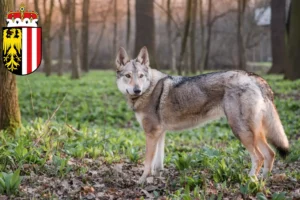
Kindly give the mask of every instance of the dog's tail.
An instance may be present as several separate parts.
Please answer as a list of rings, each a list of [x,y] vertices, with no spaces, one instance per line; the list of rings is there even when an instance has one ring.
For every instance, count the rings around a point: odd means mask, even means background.
[[[274,102],[269,102],[271,103],[268,103],[269,108],[267,113],[264,117],[264,124],[266,135],[266,136],[271,143],[271,144],[275,146],[279,153],[281,157],[285,158],[289,153],[289,143],[287,137],[285,133],[280,119],[274,104],[272,103]]]

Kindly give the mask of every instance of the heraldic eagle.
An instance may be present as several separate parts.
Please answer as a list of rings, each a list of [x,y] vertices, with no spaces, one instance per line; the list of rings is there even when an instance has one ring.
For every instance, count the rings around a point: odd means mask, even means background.
[[[3,40],[3,44],[4,62],[7,69],[11,71],[17,70],[17,67],[20,66],[21,58],[22,38],[22,33],[20,29],[17,29],[14,28],[10,29],[5,29],[4,31]]]

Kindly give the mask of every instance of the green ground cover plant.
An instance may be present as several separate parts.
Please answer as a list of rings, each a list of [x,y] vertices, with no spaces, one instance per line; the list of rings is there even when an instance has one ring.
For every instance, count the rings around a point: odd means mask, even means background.
[[[144,134],[135,119],[133,112],[129,109],[123,96],[117,89],[115,82],[115,75],[113,71],[94,71],[83,76],[81,80],[70,80],[69,75],[45,77],[43,74],[37,73],[24,77],[18,77],[19,97],[23,125],[13,136],[4,131],[0,132],[0,194],[16,199],[79,199],[109,199],[110,195],[117,199],[221,199],[253,198],[260,199],[292,199],[300,196],[300,81],[289,81],[283,80],[282,76],[265,76],[275,93],[275,102],[285,130],[291,144],[291,153],[285,161],[276,156],[273,172],[269,179],[256,181],[246,176],[251,164],[249,155],[232,133],[224,118],[196,129],[171,133],[167,133],[166,140],[165,170],[160,178],[149,177],[144,185],[136,185],[137,181],[142,172],[142,165],[145,149]]]

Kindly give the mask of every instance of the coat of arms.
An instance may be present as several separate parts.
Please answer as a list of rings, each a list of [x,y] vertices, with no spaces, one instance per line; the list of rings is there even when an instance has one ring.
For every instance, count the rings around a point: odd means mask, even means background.
[[[42,58],[42,31],[40,27],[37,27],[38,23],[38,14],[33,11],[25,11],[25,8],[22,4],[19,11],[12,11],[8,12],[6,22],[7,20],[7,27],[3,27],[3,58],[4,66],[11,72],[17,75],[25,75],[30,74],[36,70],[39,66],[41,62]]]

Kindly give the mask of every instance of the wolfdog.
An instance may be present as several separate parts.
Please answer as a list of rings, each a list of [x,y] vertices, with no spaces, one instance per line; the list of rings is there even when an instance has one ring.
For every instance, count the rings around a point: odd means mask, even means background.
[[[149,174],[158,175],[163,168],[165,132],[181,130],[194,127],[205,122],[225,116],[235,136],[238,138],[248,151],[251,157],[252,166],[249,175],[256,177],[264,163],[263,174],[265,178],[272,170],[275,154],[268,144],[267,139],[276,147],[282,157],[287,156],[289,149],[289,143],[285,133],[275,106],[273,102],[273,93],[270,87],[265,80],[256,74],[243,71],[227,71],[210,73],[191,77],[171,76],[150,68],[149,56],[146,46],[141,49],[136,59],[130,60],[125,50],[121,47],[117,55],[116,60],[117,70],[116,68],[117,84],[118,88],[127,98],[128,103],[134,112],[138,121],[145,131],[146,141],[146,151],[144,169],[143,173],[138,182],[143,183]]]

